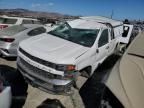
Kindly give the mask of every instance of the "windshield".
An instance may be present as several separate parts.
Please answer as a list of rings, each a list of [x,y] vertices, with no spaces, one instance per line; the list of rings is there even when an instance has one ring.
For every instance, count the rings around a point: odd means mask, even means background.
[[[50,31],[49,34],[56,36],[69,41],[82,45],[87,47],[91,47],[94,43],[98,34],[99,30],[97,29],[85,29],[73,28],[72,29],[68,23],[65,23],[61,25],[54,30]]]
[[[9,27],[8,27],[0,31],[1,34],[10,35],[14,35],[19,32],[26,30],[27,28],[23,26],[17,25]]]

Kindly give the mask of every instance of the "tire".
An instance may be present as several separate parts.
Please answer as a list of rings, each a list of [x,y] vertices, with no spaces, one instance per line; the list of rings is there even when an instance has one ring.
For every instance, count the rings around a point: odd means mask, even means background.
[[[91,67],[87,67],[87,68],[81,70],[80,72],[81,76],[86,77],[84,78],[89,78],[91,74]]]
[[[88,78],[90,77],[90,76],[86,70],[82,70],[84,71],[81,71],[81,76]]]

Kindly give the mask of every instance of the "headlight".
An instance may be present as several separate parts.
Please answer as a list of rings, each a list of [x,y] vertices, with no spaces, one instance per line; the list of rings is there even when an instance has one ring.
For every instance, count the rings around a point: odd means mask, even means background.
[[[63,71],[74,71],[75,69],[75,65],[57,65],[56,68],[56,70]]]

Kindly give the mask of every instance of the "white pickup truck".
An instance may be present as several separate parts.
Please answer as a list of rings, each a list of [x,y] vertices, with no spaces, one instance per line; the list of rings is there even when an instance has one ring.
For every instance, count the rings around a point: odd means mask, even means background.
[[[123,31],[124,26],[122,22],[102,17],[84,17],[79,19],[78,19],[64,23],[48,33],[47,33],[22,41],[19,46],[18,52],[17,65],[18,69],[23,75],[28,82],[34,86],[39,88],[43,90],[50,91],[54,93],[58,93],[69,92],[72,86],[76,80],[79,75],[82,75],[87,77],[91,76],[97,67],[109,56],[114,53],[117,46],[120,42],[124,29]],[[131,30],[126,33],[130,35]]]

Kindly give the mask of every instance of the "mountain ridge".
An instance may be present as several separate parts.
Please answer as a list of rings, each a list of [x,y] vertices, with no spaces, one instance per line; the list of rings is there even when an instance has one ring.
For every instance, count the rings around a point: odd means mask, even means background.
[[[36,11],[25,9],[19,8],[15,8],[17,9],[0,9],[0,15],[16,16],[25,16],[26,17],[27,16],[36,18],[40,17],[53,18],[68,18],[66,17],[70,18],[74,18],[78,16],[66,15],[56,12],[46,12]]]

